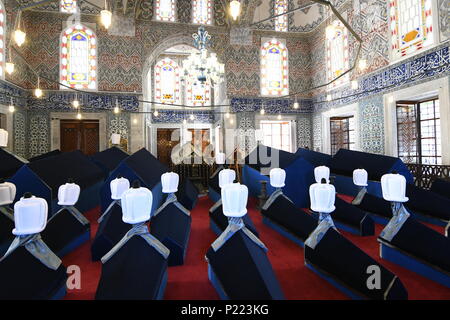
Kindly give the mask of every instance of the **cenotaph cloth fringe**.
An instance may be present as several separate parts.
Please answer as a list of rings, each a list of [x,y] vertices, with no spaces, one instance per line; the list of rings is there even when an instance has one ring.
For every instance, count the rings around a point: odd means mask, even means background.
[[[222,205],[222,201],[220,198],[209,210],[210,213],[215,211],[218,207]]]
[[[391,204],[393,216],[385,227],[380,234],[380,238],[381,238],[390,242],[395,236],[401,228],[410,215],[401,202],[392,202]]]
[[[165,247],[162,243],[149,233],[147,225],[143,222],[134,225],[116,245],[106,254],[101,259],[102,263],[104,264],[118,251],[134,236],[139,236],[143,238],[148,244],[154,248],[166,259],[167,259],[171,251]]]
[[[284,195],[281,188],[277,188],[270,196],[264,204],[262,208],[262,210],[267,210],[276,199],[280,196],[284,196]],[[291,202],[292,202],[289,198],[285,197],[285,198]]]
[[[320,213],[319,216],[319,223],[315,230],[309,235],[304,244],[311,248],[311,249],[315,249],[315,248],[329,229],[332,228],[336,230],[338,233],[338,231],[335,226],[330,214],[324,213]]]
[[[223,165],[219,165],[217,168],[212,174],[209,179],[213,179],[223,168],[224,170],[224,166]]]
[[[89,223],[89,221],[79,210],[72,206],[64,206],[50,218],[48,222],[49,222],[53,219],[59,214],[65,210],[66,210],[74,217],[83,225],[88,225]]]
[[[2,261],[20,247],[24,246],[28,252],[29,252],[42,263],[49,268],[53,270],[57,270],[62,263],[61,259],[54,254],[50,249],[42,240],[41,235],[38,233],[33,235],[21,236],[17,236],[13,241],[4,256],[0,259],[0,263]]]
[[[97,223],[101,223],[106,216],[114,205],[116,204],[120,206],[121,206],[121,201],[119,200],[115,200],[111,202],[111,203],[105,211],[99,218],[97,221],[99,222]]]
[[[153,215],[154,217],[158,215],[161,211],[163,211],[165,207],[172,203],[181,211],[188,216],[190,216],[190,211],[185,208],[182,204],[178,202],[176,195],[174,193],[170,193],[167,198],[163,205],[157,209]]]
[[[241,217],[229,217],[228,219],[229,223],[227,227],[221,235],[213,242],[211,246],[214,251],[218,251],[227,241],[229,239],[238,231],[242,230],[247,237],[259,246],[265,251],[267,252],[268,250],[262,241],[257,237],[247,228],[245,226]]]
[[[356,197],[353,199],[352,204],[355,205],[360,205],[364,197],[367,192],[367,191],[366,187],[362,187]]]
[[[14,219],[13,210],[7,206],[0,206],[0,213],[5,215],[8,218],[13,221],[14,221]]]

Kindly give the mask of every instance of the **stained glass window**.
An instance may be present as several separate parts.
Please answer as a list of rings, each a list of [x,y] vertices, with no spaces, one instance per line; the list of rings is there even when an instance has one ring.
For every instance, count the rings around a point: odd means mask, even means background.
[[[330,81],[336,78],[349,69],[349,58],[348,35],[348,31],[346,27],[341,23],[343,22],[337,20],[332,23],[332,33],[327,36],[327,60],[328,80]],[[343,83],[348,82],[349,78],[348,73],[346,75],[333,82],[330,86],[335,87]]]
[[[156,12],[156,20],[161,21],[167,21],[174,22],[175,20],[175,0],[156,0],[155,10]]]
[[[169,58],[164,58],[158,62],[155,66],[154,70],[155,74],[155,97],[156,101],[164,103],[178,104],[180,101],[180,78],[179,67],[176,62]]]
[[[5,10],[2,2],[0,0],[0,77],[4,78],[4,73],[5,53],[5,29],[6,25],[5,16]]]
[[[291,124],[290,121],[260,121],[260,127],[263,133],[263,145],[290,152],[292,152]]]
[[[193,23],[198,24],[208,25],[212,24],[212,0],[193,0],[192,4],[193,6]]]
[[[274,3],[274,15],[278,15],[283,14],[275,19],[275,31],[287,32],[288,30],[288,15],[282,13],[286,13],[288,10],[288,0],[275,0]]]
[[[77,11],[77,0],[60,0],[60,12],[67,13],[76,13]]]
[[[403,161],[408,163],[431,164],[442,164],[441,134],[440,123],[439,99],[432,99],[431,100],[419,102],[413,102],[403,101],[397,102],[397,131],[398,155]]]
[[[97,43],[96,35],[88,28],[80,24],[76,24],[68,28],[62,32],[61,43],[60,78],[61,83],[72,88],[83,89],[97,89]]]
[[[186,88],[187,105],[192,106],[202,106],[210,102],[211,89],[209,85],[207,84],[195,83],[189,82]]]
[[[340,149],[347,149],[352,150],[355,146],[356,135],[355,137],[355,120],[353,116],[348,116],[346,117],[334,117],[330,118],[330,134],[331,154],[334,155]]]
[[[393,59],[398,58],[417,51],[429,45],[433,44],[433,31],[432,0],[390,0],[389,10],[390,18],[391,44]]]
[[[284,44],[275,39],[273,39],[264,43],[261,49],[261,95],[279,96],[289,94],[288,85],[288,51]]]

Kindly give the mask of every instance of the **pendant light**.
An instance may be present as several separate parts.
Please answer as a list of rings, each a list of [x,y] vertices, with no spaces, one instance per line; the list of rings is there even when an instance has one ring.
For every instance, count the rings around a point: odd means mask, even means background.
[[[103,10],[101,10],[100,14],[101,22],[106,29],[107,29],[111,26],[112,20],[112,12],[108,10],[107,9],[107,0],[105,0],[105,9]]]
[[[21,17],[22,11],[19,11],[17,15],[16,26],[14,33],[14,39],[16,43],[19,47],[23,45],[26,39],[26,34],[25,32],[21,30]]]
[[[241,9],[241,5],[240,1],[236,0],[234,0],[230,2],[230,14],[235,21],[236,21],[240,14]]]

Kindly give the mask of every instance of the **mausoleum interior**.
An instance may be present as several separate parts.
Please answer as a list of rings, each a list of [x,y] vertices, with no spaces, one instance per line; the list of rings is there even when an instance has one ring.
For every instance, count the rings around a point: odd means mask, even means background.
[[[0,300],[404,300],[450,300],[450,4],[449,0],[0,0]]]

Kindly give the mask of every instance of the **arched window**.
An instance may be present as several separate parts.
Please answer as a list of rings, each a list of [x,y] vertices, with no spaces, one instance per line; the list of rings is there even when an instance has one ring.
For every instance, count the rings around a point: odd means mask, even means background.
[[[95,34],[90,29],[80,24],[69,27],[63,31],[61,38],[60,82],[63,84],[72,88],[83,89],[91,89],[93,90],[97,88],[97,43]]]
[[[5,54],[5,44],[6,24],[6,19],[4,6],[2,2],[0,0],[0,77],[3,78],[5,73],[4,74]]]
[[[180,103],[180,80],[179,67],[177,63],[171,59],[165,58],[156,63],[154,70],[155,76],[155,100],[162,103],[167,103],[174,104]]]
[[[276,18],[275,19],[275,31],[287,32],[288,30],[288,16],[289,15],[285,14]],[[275,0],[274,3],[274,15],[279,15],[287,12],[288,10],[288,0]]]
[[[349,69],[349,59],[348,36],[348,32],[347,28],[343,25],[341,21],[336,20],[332,24],[331,32],[327,33],[327,60],[328,80],[332,80],[336,78]],[[348,82],[349,78],[348,73],[346,75],[333,82],[331,86],[334,87],[343,83]]]
[[[392,57],[395,59],[417,51],[434,43],[433,32],[432,0],[390,0],[390,7],[389,5]]]
[[[77,0],[60,0],[60,12],[67,13],[76,13],[77,11]]]
[[[284,44],[275,39],[273,39],[264,43],[261,49],[261,95],[279,96],[289,94],[288,83],[288,51]]]
[[[175,20],[175,0],[156,0],[155,10],[156,14],[156,20],[161,21],[167,21],[174,22]]]
[[[193,13],[192,15],[193,19],[193,23],[198,24],[208,25],[212,24],[212,0],[193,0],[192,4],[193,8]]]
[[[186,95],[187,105],[192,106],[202,106],[209,103],[211,94],[211,89],[209,85],[205,83],[206,84],[195,83],[189,82],[186,88]]]

